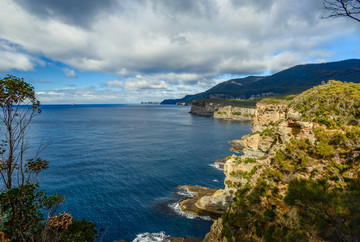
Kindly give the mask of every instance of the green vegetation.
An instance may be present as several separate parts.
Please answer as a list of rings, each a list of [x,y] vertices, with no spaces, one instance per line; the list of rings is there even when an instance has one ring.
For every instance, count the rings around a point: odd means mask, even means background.
[[[204,106],[209,103],[211,103],[222,106],[242,107],[247,108],[254,108],[256,107],[256,103],[260,100],[259,99],[245,100],[227,99],[205,99],[201,100],[194,100],[194,102],[193,102],[195,105]]]
[[[234,177],[240,177],[245,179],[249,181],[250,181],[250,180],[254,174],[255,174],[258,167],[256,165],[254,166],[253,167],[250,172],[239,170],[230,172],[230,175]]]
[[[247,158],[249,157],[244,158],[240,156],[237,156],[235,160],[235,163],[240,164],[245,163],[243,164],[254,163],[257,161],[255,158]]]
[[[63,232],[59,238],[59,241],[65,242],[66,241],[94,241],[98,236],[98,232],[95,227],[96,226],[93,222],[82,219],[83,220],[74,219],[67,229]]]
[[[304,121],[316,122],[325,125],[330,128],[337,128],[343,125],[359,125],[360,113],[360,85],[353,83],[344,83],[337,81],[329,81],[328,84],[318,86],[304,92],[298,96],[291,102],[289,106],[294,108],[294,109],[302,114]]]
[[[314,231],[316,237],[329,241],[358,241],[360,237],[360,230],[359,226],[360,218],[360,180],[350,180],[347,184],[349,185],[347,190],[332,188],[325,179],[314,180],[291,180],[285,201],[288,205],[296,208],[300,218],[298,230],[309,231]]]
[[[49,167],[49,162],[38,157],[35,153],[33,158],[27,159],[23,158],[30,156],[26,152],[26,133],[33,118],[42,112],[39,108],[40,102],[36,99],[34,88],[22,79],[14,76],[8,76],[0,80],[0,119],[1,125],[0,130],[5,135],[1,138],[0,149],[0,179],[1,183],[0,200],[0,237],[2,241],[6,240],[17,241],[94,241],[97,235],[94,223],[84,220],[72,220],[72,216],[65,213],[58,216],[54,216],[58,208],[65,199],[59,194],[49,196],[43,191],[39,191],[39,184],[37,181],[38,174]]]
[[[233,205],[223,216],[223,228],[222,235],[230,241],[360,241],[360,235],[360,130],[360,126],[358,122],[360,110],[360,84],[346,83],[333,81],[306,91],[292,100],[290,105],[301,113],[305,120],[318,123],[312,130],[312,137],[292,137],[288,142],[274,146],[267,163],[260,171],[255,163],[256,169],[262,173],[257,181],[252,175],[256,172],[233,172],[233,176],[241,176],[250,182],[237,190]],[[260,134],[276,139],[275,124]],[[239,158],[235,161],[243,164],[243,158]],[[263,158],[256,161],[261,164]]]
[[[295,95],[275,95],[277,96],[268,97],[261,99],[261,103],[268,104],[285,104],[290,103],[288,102],[292,100],[297,96]]]

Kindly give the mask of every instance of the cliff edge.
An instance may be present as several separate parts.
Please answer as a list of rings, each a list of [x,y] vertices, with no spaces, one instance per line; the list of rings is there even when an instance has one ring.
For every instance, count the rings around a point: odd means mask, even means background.
[[[191,105],[191,109],[190,113],[197,115],[203,116],[207,116],[212,117],[217,119],[236,120],[242,121],[243,120],[252,120],[254,116],[255,112],[255,101],[243,101],[239,100],[239,101],[235,100],[231,101],[221,100],[194,100]]]
[[[312,88],[293,98],[280,100],[274,99],[265,99],[257,104],[252,127],[253,133],[231,143],[233,149],[241,152],[245,155],[227,157],[224,162],[225,188],[216,192],[210,196],[202,196],[195,205],[201,209],[222,213],[222,217],[215,221],[204,241],[285,241],[289,240],[304,241],[359,241],[360,237],[359,223],[360,219],[360,106],[360,84],[329,81],[328,83]]]

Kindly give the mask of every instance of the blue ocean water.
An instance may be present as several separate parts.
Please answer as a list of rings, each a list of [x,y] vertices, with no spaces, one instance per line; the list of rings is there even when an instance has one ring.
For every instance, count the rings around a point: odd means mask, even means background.
[[[199,185],[223,189],[223,173],[210,166],[216,159],[231,155],[229,142],[251,132],[250,122],[232,122],[197,116],[189,114],[190,107],[158,105],[46,105],[42,107],[42,114],[34,119],[29,135],[31,147],[30,152],[34,151],[41,140],[51,141],[50,145],[41,153],[40,157],[50,161],[50,168],[41,174],[39,178],[41,185],[49,194],[60,193],[67,199],[58,212],[65,211],[78,218],[85,218],[94,221],[99,227],[106,230],[102,241],[110,241],[122,239],[133,240],[138,234],[146,232],[155,233],[163,231],[169,236],[182,236],[203,237],[209,230],[212,222],[199,218],[190,219],[176,213],[170,206],[182,198],[174,193],[178,185]]]

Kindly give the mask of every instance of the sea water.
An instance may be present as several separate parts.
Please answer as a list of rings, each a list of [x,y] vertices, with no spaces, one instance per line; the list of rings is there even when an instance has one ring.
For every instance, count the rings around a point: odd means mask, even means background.
[[[183,196],[174,193],[178,185],[199,185],[214,188],[223,188],[224,173],[211,166],[217,158],[231,155],[229,142],[251,132],[250,122],[233,122],[191,115],[189,107],[166,105],[44,105],[40,116],[34,118],[29,134],[30,154],[34,153],[41,143],[49,145],[42,151],[40,157],[50,162],[50,168],[39,175],[40,186],[50,194],[60,193],[65,196],[65,203],[60,207],[59,212],[65,211],[75,217],[88,219],[96,223],[98,228],[103,228],[106,232],[102,234],[103,241],[144,239],[151,237],[155,239],[167,236],[180,236],[203,237],[209,230],[212,223],[211,218],[194,216],[182,213],[177,203]]]

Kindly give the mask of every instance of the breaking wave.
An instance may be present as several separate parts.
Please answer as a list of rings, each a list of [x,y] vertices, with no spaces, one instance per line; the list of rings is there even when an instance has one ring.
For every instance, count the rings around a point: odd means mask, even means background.
[[[218,170],[223,170],[219,168],[221,167],[220,166],[216,164],[209,164],[209,166],[216,168]]]
[[[145,232],[147,233],[138,234],[134,240],[132,241],[135,242],[170,242],[169,237],[163,232],[155,233],[151,233]]]
[[[199,218],[208,221],[212,221],[212,219],[208,216],[201,216],[189,213],[187,213],[183,212],[181,208],[179,203],[178,202],[167,205],[175,212],[175,213],[181,216],[185,217],[189,219],[194,219]]]

